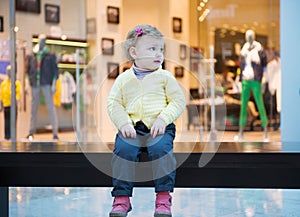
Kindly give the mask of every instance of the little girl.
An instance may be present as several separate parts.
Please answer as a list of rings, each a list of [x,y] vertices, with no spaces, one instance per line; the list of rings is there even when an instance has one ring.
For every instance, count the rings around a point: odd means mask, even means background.
[[[130,197],[132,196],[134,177],[134,169],[128,165],[133,162],[138,162],[142,147],[147,147],[147,151],[149,158],[152,162],[153,173],[156,196],[155,210],[154,217],[171,217],[171,197],[170,192],[173,192],[176,172],[176,160],[173,153],[173,142],[176,130],[173,122],[181,115],[185,108],[185,97],[181,88],[172,74],[160,67],[164,60],[164,41],[162,33],[155,27],[148,25],[140,25],[133,28],[128,34],[124,43],[124,49],[126,57],[133,62],[132,67],[117,77],[107,99],[107,105],[108,113],[112,121],[119,131],[116,135],[113,160],[112,159],[113,182],[112,196],[114,197],[113,207],[110,213],[110,217],[126,217],[131,208]],[[164,174],[156,178],[157,174]]]

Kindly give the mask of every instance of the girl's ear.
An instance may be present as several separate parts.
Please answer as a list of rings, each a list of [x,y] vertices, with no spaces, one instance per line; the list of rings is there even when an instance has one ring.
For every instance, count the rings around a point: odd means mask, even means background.
[[[136,51],[135,47],[130,47],[129,49],[129,53],[132,58],[135,59],[136,59],[137,55],[136,57]]]

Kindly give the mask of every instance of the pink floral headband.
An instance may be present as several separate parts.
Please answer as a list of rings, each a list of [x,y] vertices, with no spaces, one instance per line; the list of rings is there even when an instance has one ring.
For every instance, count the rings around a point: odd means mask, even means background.
[[[143,31],[142,28],[138,28],[137,30],[136,28],[137,36],[139,37],[143,35]]]

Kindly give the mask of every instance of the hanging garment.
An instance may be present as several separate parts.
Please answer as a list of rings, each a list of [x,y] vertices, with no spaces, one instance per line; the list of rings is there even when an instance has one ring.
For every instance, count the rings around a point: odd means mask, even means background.
[[[277,111],[280,112],[281,110],[281,62],[279,57],[275,59],[274,59],[267,64],[266,73],[266,75],[269,87],[269,92],[270,90],[271,95],[274,95],[276,91]]]
[[[59,77],[56,81],[56,91],[53,95],[53,101],[55,106],[61,106],[61,102],[60,98],[61,94],[61,81]]]
[[[61,93],[60,98],[62,106],[63,105],[70,105],[73,103],[74,95],[76,92],[76,85],[73,77],[71,73],[67,71],[64,72],[64,73],[59,76],[60,77],[61,85]],[[68,108],[69,108],[69,106],[65,107]]]

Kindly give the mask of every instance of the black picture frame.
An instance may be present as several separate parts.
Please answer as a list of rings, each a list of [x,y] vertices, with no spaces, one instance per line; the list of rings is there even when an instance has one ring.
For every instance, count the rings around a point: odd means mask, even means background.
[[[102,54],[105,55],[113,55],[114,53],[114,39],[110,38],[102,38],[101,41],[101,46]]]
[[[0,32],[4,32],[4,20],[3,16],[0,16]]]
[[[182,31],[182,19],[178,17],[173,17],[172,22],[173,32],[176,33],[181,33]]]
[[[119,7],[111,6],[107,6],[107,22],[110,23],[115,24],[119,24],[120,20],[120,11]]]
[[[108,62],[107,65],[107,78],[110,79],[116,79],[118,77],[120,69],[120,67],[119,63],[112,62]]]
[[[190,94],[190,98],[191,100],[200,99],[201,97],[199,91],[199,89],[197,88],[190,88],[189,90]]]
[[[41,10],[41,5],[40,0],[29,0],[31,1],[25,0],[15,0],[15,7],[16,11],[20,11],[34,13],[40,14]]]
[[[184,67],[182,66],[175,66],[174,70],[175,74],[175,77],[178,78],[182,78],[184,75]]]
[[[60,7],[59,5],[49,4],[45,4],[45,22],[48,23],[59,23],[60,21]]]

